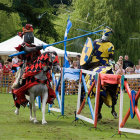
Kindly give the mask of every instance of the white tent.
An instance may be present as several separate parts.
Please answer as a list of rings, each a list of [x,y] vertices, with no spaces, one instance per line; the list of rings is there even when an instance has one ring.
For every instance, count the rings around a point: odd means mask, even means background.
[[[12,38],[1,43],[0,44],[0,55],[10,55],[18,52],[16,50],[15,47],[16,47],[20,44],[22,44],[23,40],[24,39],[21,39],[18,35],[14,37],[12,37]],[[64,55],[64,50],[59,49],[52,46],[49,47],[48,47],[44,50],[42,50],[42,52],[47,51],[56,51],[58,55],[59,56],[63,57]],[[34,44],[37,45],[42,45],[40,44],[46,45],[46,43],[42,41],[35,37],[34,40]],[[75,57],[81,53],[74,52],[71,52],[67,51],[68,56],[71,57]]]

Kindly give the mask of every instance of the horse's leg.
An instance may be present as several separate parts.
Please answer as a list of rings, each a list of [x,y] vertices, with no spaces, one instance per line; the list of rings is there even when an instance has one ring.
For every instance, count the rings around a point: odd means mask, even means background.
[[[115,105],[117,101],[116,99],[116,95],[114,96],[112,96],[112,109],[111,113],[114,117],[115,119],[119,117],[118,116],[115,110]]]
[[[34,113],[34,117],[32,119],[34,123],[37,123],[38,122],[36,118],[36,113],[35,100],[34,93],[30,93],[30,101],[32,108],[32,109]]]
[[[32,105],[33,104],[29,103],[30,113],[30,121],[34,121],[34,118],[32,116]]]
[[[48,91],[47,91],[43,94],[42,95],[42,124],[47,124],[46,120],[45,119],[45,112],[46,104],[48,97]]]
[[[115,119],[118,118],[116,111],[115,111],[115,106],[117,102],[117,96],[116,97],[117,85],[112,85],[112,88],[110,88],[110,95],[112,99],[112,111],[111,111],[111,114],[113,115]],[[112,88],[114,88],[112,89]]]
[[[19,108],[16,107],[15,114],[18,115],[19,115]]]
[[[102,97],[100,95],[99,101],[98,114],[98,120],[102,119],[101,108],[102,108],[103,102]]]

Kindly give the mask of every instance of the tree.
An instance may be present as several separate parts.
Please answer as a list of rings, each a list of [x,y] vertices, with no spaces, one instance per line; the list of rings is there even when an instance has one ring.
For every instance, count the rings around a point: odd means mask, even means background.
[[[54,28],[54,26],[52,22],[53,19],[51,15],[53,10],[54,9],[50,6],[48,1],[40,0],[13,0],[11,8],[10,6],[9,8],[6,4],[0,3],[0,10],[6,11],[9,14],[13,13],[12,12],[17,13],[18,12],[24,27],[25,23],[28,23],[33,24],[33,25],[37,32],[35,33],[39,34],[41,40],[42,38],[44,41],[48,41],[50,37],[51,38],[54,38],[52,39],[57,40],[58,36]],[[44,13],[46,13],[42,16],[39,16]]]
[[[140,2],[137,0],[92,0],[94,1],[86,0],[87,1],[81,0],[75,0],[74,2],[73,0],[74,8],[73,17],[76,19],[81,19],[79,20],[87,21],[92,24],[84,24],[80,22],[79,23],[74,21],[74,28],[81,28],[85,30],[92,30],[100,25],[104,23],[106,23],[106,25],[111,27],[115,32],[111,40],[112,40],[113,43],[116,49],[116,59],[118,59],[118,55],[123,55],[127,53],[130,54],[130,57],[134,62],[135,60],[133,56],[130,52],[126,51],[131,49],[125,49],[130,47],[132,48],[132,45],[135,45],[135,43],[130,45],[130,43],[129,39],[134,33],[139,31],[140,24],[140,20],[139,15],[140,17],[139,10]],[[78,42],[76,39],[75,44],[76,48],[80,47]],[[85,41],[85,38],[83,38],[79,41],[81,42]],[[91,36],[94,41],[95,37],[95,36]],[[75,31],[74,33],[75,35],[77,31]],[[87,17],[88,13],[89,15],[87,19]],[[96,35],[96,38],[100,38],[98,37]]]

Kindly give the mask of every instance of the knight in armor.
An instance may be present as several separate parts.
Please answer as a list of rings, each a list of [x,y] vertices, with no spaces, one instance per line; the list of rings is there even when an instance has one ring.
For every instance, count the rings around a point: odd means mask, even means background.
[[[114,53],[114,48],[113,44],[109,41],[110,36],[112,33],[113,32],[111,28],[107,27],[103,30],[103,34],[101,38],[99,39],[94,40],[91,44],[91,49],[90,46],[87,46],[88,48],[87,52],[86,49],[83,49],[81,58],[80,63],[80,65],[82,61],[83,62],[81,66],[82,66],[83,69],[88,69],[86,70],[97,68],[95,67],[101,66],[105,66],[109,65],[109,59],[113,57]],[[86,54],[83,53],[85,52]]]
[[[16,77],[17,77],[15,81],[12,86],[13,89],[18,88],[21,84],[22,86],[22,76],[25,70],[25,66],[26,67],[31,64],[34,62],[32,61],[35,61],[37,57],[41,54],[40,50],[44,48],[43,47],[42,45],[38,46],[37,46],[33,44],[34,42],[34,38],[32,25],[30,24],[26,24],[25,28],[24,26],[23,28],[23,32],[18,34],[20,35],[18,36],[23,37],[24,35],[24,42],[17,47],[15,49],[20,52],[23,51],[27,52],[26,53],[26,56],[25,54],[23,55],[19,55],[18,58],[22,60],[23,63],[21,63],[20,68],[17,73]]]
[[[113,58],[114,52],[114,48],[113,44],[109,41],[110,36],[113,32],[111,28],[107,27],[103,30],[103,34],[101,38],[99,39],[97,39],[92,42],[92,41],[89,37],[87,40],[82,51],[80,62],[82,69],[91,70],[92,70],[98,67],[98,68],[100,68],[95,72],[101,72],[101,68],[104,68],[108,67],[108,69],[110,69],[106,72],[109,74],[113,74],[112,69],[113,68],[107,66],[110,66],[109,64],[109,59],[112,58]],[[101,89],[105,91],[107,94],[107,92],[111,93],[112,107],[112,112],[111,110],[112,115],[116,118],[117,116],[117,112],[116,114],[115,109],[114,107],[117,101],[116,95],[117,85],[108,85],[108,87],[101,87]],[[101,95],[100,97],[98,113],[98,119],[100,119],[102,118],[101,111],[102,106],[104,102],[104,101]],[[87,78],[87,79],[86,84],[88,82],[90,82],[92,83],[91,79],[88,78],[88,74],[85,78]],[[84,91],[83,93],[82,91],[81,97],[81,101],[83,101],[84,97]],[[101,67],[98,66],[103,66]],[[83,89],[81,90],[83,91]]]

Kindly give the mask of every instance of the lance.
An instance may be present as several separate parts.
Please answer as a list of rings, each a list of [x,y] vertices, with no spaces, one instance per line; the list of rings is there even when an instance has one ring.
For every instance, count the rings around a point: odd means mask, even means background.
[[[102,26],[106,24],[105,23],[99,26],[92,30],[96,30]],[[90,32],[94,32],[92,31],[88,31],[81,29],[76,29],[79,30],[90,33]],[[95,35],[99,35],[101,34],[97,34]]]
[[[76,29],[84,32],[90,33],[92,31],[88,31],[81,29]],[[96,35],[103,36],[101,34],[97,34],[96,32]]]
[[[69,41],[73,40],[84,37],[89,35],[96,34],[103,31],[104,30],[98,30],[98,31],[87,33],[89,34],[86,34],[72,38],[65,40],[57,42],[51,44],[43,45],[43,50],[50,46],[51,46],[63,43]],[[27,53],[24,51],[20,51],[22,52],[19,52],[8,56],[11,57],[25,54]]]

